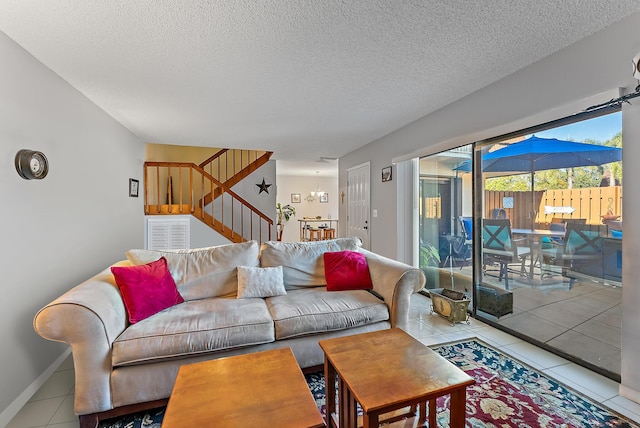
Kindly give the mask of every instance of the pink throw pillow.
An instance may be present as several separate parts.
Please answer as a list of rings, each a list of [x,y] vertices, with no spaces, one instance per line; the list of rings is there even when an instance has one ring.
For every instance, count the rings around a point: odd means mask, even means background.
[[[184,302],[184,300],[178,291],[175,282],[168,269],[167,260],[163,256],[159,260],[143,265],[124,267],[110,267],[119,288],[125,305],[130,323],[134,324],[171,306]]]
[[[366,259],[363,253],[348,251],[330,252],[326,252],[323,254],[325,266],[325,275],[328,291],[337,291],[367,289],[372,289],[373,287]]]

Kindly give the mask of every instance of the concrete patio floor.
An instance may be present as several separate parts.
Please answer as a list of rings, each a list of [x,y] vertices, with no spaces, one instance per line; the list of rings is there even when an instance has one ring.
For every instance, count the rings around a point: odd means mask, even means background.
[[[550,281],[531,283],[511,273],[509,281],[509,289],[513,294],[513,314],[505,315],[499,318],[479,311],[478,314],[493,322],[557,349],[565,353],[618,375],[621,371],[621,357],[622,287],[605,284],[602,280],[578,279],[569,290],[568,281],[559,276]],[[505,289],[504,281],[492,276],[484,276],[483,281],[499,288]],[[467,266],[461,269],[454,267],[453,272],[471,276],[471,268]],[[455,291],[465,291],[458,287],[454,285]],[[466,290],[466,295],[471,297],[471,290]],[[440,285],[449,288],[447,284]]]

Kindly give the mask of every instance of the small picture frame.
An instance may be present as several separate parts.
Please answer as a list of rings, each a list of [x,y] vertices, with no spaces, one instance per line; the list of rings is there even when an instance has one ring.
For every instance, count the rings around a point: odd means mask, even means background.
[[[328,193],[324,192],[326,193],[321,193],[319,197],[319,202],[322,203],[328,203]]]
[[[514,197],[503,197],[503,208],[514,208]]]
[[[130,178],[129,181],[129,196],[132,197],[138,197],[139,195],[139,180]]]
[[[389,167],[382,168],[382,182],[392,181],[392,166],[387,166]]]
[[[292,193],[291,196],[291,203],[301,203],[301,194],[299,193]]]

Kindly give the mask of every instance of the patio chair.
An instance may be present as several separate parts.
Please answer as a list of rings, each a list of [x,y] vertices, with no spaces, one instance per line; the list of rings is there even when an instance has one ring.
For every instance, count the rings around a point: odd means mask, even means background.
[[[621,285],[622,279],[622,231],[610,229],[611,237],[603,238],[603,276],[606,282],[612,282],[614,286]]]
[[[543,238],[540,257],[541,279],[549,278],[562,273],[560,268],[556,266],[562,266],[562,255],[564,251],[564,236],[560,237],[553,236]],[[549,224],[549,231],[565,232],[564,233],[566,237],[566,222],[553,222]]]
[[[511,231],[510,220],[506,219],[483,219],[482,237],[483,243],[483,264],[485,267],[489,264],[497,263],[499,266],[499,280],[505,279],[505,288],[509,290],[508,264],[520,263],[520,276],[527,276],[525,265],[527,257],[531,256],[531,249],[527,246],[518,246],[518,242],[523,242],[526,240],[514,240]]]
[[[460,223],[461,227],[461,231],[462,230],[465,237],[465,241],[467,244],[471,244],[472,240],[473,233],[472,232],[472,228],[473,224],[472,217],[460,216],[459,217],[458,216]]]
[[[466,242],[465,236],[461,235],[440,235],[439,240],[439,252],[441,261],[441,267],[448,267],[452,268],[454,264],[462,269],[465,264],[471,260],[471,251],[470,247]]]
[[[569,288],[571,289],[576,279],[586,276],[603,279],[603,238],[607,237],[607,231],[608,227],[604,225],[596,225],[573,223],[567,223],[567,231],[565,237],[564,250],[562,255],[564,263],[563,275],[570,278],[570,284]]]
[[[566,235],[566,224],[568,223],[562,222],[558,223],[553,223],[549,224],[549,230],[554,231],[560,232],[564,232]],[[550,240],[554,243],[562,245],[564,242],[564,238],[562,237],[551,237]]]
[[[460,222],[460,228],[464,237],[464,246],[461,251],[463,263],[460,266],[460,270],[464,266],[471,263],[473,260],[473,218],[471,217],[459,216],[458,219]]]
[[[562,247],[556,246],[550,249],[542,249],[543,259],[546,264],[560,266],[562,267],[562,276],[569,278],[569,288],[571,290],[576,279],[588,277],[603,279],[603,238],[607,237],[607,226],[586,224],[571,222],[566,223],[566,231]]]
[[[553,231],[566,232],[567,224],[572,223],[585,224],[587,219],[579,219],[581,218],[573,219],[569,219],[553,218],[551,223],[549,225],[549,230]],[[545,242],[552,244],[555,246],[559,246],[561,251],[564,244],[564,237],[550,237],[546,241],[543,239],[543,250],[550,247],[544,245]]]

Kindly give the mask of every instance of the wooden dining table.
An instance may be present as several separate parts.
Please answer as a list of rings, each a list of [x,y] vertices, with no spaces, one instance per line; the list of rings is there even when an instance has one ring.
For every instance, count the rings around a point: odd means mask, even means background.
[[[300,241],[309,241],[310,239],[307,233],[311,227],[315,226],[315,224],[320,224],[320,229],[325,229],[327,228],[337,230],[338,224],[338,219],[324,218],[305,218],[298,220],[300,225]]]

